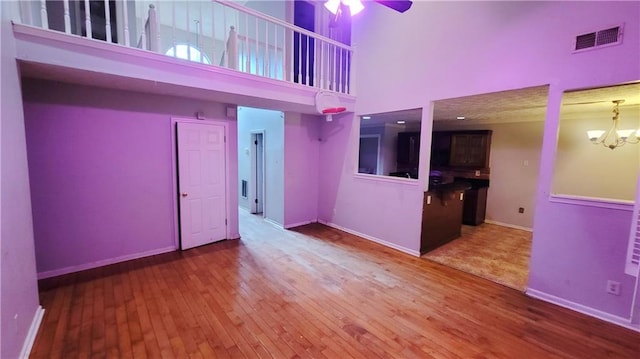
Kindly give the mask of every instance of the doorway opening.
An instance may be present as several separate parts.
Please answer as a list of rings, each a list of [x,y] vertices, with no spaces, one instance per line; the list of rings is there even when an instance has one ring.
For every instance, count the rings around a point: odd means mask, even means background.
[[[280,111],[239,106],[237,110],[238,170],[239,191],[236,195],[238,196],[239,226],[240,236],[255,229],[252,223],[264,221],[282,228],[284,224],[284,146],[285,138],[284,113]],[[246,187],[246,194],[241,190]]]
[[[528,88],[434,101],[433,125],[428,194],[432,192],[432,201],[425,201],[422,238],[423,257],[521,291],[525,291],[528,278],[536,195],[548,96],[548,85]],[[429,217],[439,216],[446,219],[439,222],[436,229],[427,225]],[[455,202],[440,200],[437,194],[450,193],[456,192]]]

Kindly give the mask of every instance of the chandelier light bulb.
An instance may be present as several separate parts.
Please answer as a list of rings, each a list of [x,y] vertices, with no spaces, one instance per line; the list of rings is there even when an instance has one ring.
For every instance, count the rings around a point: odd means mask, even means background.
[[[589,139],[593,142],[597,141],[605,132],[604,130],[588,130],[587,133]]]
[[[629,129],[625,130],[618,130],[617,132],[618,136],[624,140],[625,140],[633,134],[633,133],[637,131],[634,129]]]
[[[587,133],[589,140],[594,144],[600,144],[612,150],[628,143],[632,144],[636,144],[640,143],[640,130],[632,129],[618,130],[619,120],[619,105],[625,101],[623,100],[613,100],[613,112],[611,128],[607,131],[601,130],[588,130]]]

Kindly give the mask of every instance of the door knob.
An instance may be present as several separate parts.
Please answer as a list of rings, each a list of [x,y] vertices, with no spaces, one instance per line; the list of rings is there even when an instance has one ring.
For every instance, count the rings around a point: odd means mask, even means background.
[[[188,193],[184,192],[182,192],[181,195],[183,197],[187,197],[188,195]]]

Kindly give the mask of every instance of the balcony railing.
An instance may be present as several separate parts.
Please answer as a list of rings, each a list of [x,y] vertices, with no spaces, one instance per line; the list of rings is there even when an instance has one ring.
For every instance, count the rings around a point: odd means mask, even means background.
[[[23,24],[64,32],[68,34],[119,44],[215,66],[223,67],[258,76],[346,94],[353,94],[351,74],[353,70],[353,49],[349,46],[288,23],[282,20],[230,1],[190,1],[74,0],[52,1],[24,1],[21,6]]]

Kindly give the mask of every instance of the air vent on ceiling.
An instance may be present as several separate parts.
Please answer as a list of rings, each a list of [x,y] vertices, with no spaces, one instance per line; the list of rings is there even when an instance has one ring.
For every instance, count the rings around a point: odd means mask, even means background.
[[[584,34],[576,36],[574,52],[576,52],[588,49],[619,44],[622,42],[622,25],[598,31]]]

